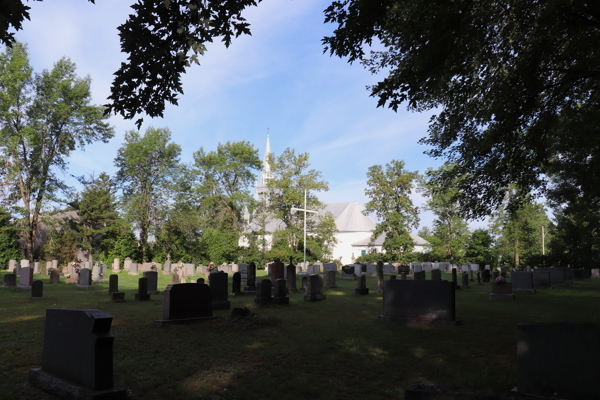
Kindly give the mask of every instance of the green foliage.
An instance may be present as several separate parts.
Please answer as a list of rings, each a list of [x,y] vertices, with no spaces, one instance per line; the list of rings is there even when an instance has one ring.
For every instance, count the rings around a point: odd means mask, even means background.
[[[113,135],[113,131],[104,120],[103,108],[91,105],[90,78],[80,78],[75,75],[75,64],[65,57],[55,63],[53,68],[34,75],[29,63],[26,47],[18,42],[0,55],[0,163],[10,193],[8,200],[27,223],[25,254],[32,262],[40,215],[49,202],[59,201],[58,194],[68,188],[58,174],[67,171],[67,160],[73,150],[97,141],[107,142]]]
[[[174,187],[176,180],[182,169],[179,160],[181,149],[179,145],[170,142],[171,134],[168,129],[149,127],[143,137],[136,131],[129,131],[125,133],[125,143],[118,151],[114,163],[118,169],[115,180],[124,192],[121,203],[127,219],[139,232],[141,257],[140,261],[147,261],[151,260],[148,239],[149,234],[155,233],[159,222],[165,218],[165,213],[168,208],[170,189]]]
[[[403,161],[393,160],[384,167],[377,165],[370,167],[367,173],[368,179],[365,193],[371,200],[365,204],[364,214],[374,213],[380,221],[377,225],[371,239],[374,241],[378,236],[385,233],[386,237],[383,244],[383,248],[390,258],[403,262],[403,254],[412,252],[414,244],[410,235],[411,229],[419,226],[418,207],[414,207],[410,196],[414,181],[419,177],[418,172],[405,171]]]
[[[529,194],[536,188],[546,189],[548,175],[558,173],[573,180],[579,195],[592,199],[600,197],[600,177],[597,166],[600,149],[597,128],[600,124],[600,103],[598,99],[600,80],[600,51],[588,51],[600,42],[597,9],[583,1],[512,1],[482,0],[469,2],[438,0],[428,2],[399,0],[379,1],[348,0],[334,2],[325,11],[325,21],[337,25],[333,35],[324,39],[325,49],[351,62],[358,61],[382,79],[370,88],[371,95],[379,99],[379,106],[387,105],[395,110],[402,104],[415,111],[436,110],[437,114],[432,118],[428,137],[422,141],[433,148],[427,152],[434,157],[444,157],[458,167],[443,173],[444,180],[450,182],[457,177],[465,176],[459,183],[461,203],[469,217],[484,217],[501,204],[509,184],[515,183]],[[367,52],[374,38],[379,51]]]
[[[141,259],[141,257],[137,240],[134,234],[128,226],[124,223],[122,223],[112,249],[109,254],[108,258],[105,262],[112,264],[112,260],[115,258],[119,258],[122,264],[127,257],[129,257],[135,262]]]
[[[202,247],[206,249],[206,262],[213,262],[217,265],[220,265],[225,262],[230,263],[238,261],[238,243],[239,237],[238,233],[231,229],[215,229],[209,228],[204,231],[204,234],[202,240]]]
[[[19,228],[12,219],[7,210],[0,208],[0,269],[4,269],[8,268],[8,262],[12,259],[19,260],[23,258],[23,253],[19,245]]]
[[[493,264],[493,251],[494,239],[490,232],[486,229],[479,228],[474,230],[471,234],[467,243],[465,258],[465,262],[471,264]]]

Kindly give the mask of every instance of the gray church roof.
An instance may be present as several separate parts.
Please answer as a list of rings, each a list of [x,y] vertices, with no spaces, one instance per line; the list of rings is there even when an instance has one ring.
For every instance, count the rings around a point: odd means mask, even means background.
[[[429,242],[417,235],[411,232],[410,235],[415,245],[425,246],[429,244]],[[382,246],[386,236],[386,233],[381,233],[372,244],[372,246]],[[371,239],[372,238],[368,237],[352,244],[352,246],[369,246],[369,244]]]
[[[319,212],[320,216],[328,212],[332,214],[335,221],[338,232],[367,232],[375,230],[376,225],[371,218],[362,214],[362,207],[356,202],[345,202],[343,203],[335,203],[327,205],[324,209]]]

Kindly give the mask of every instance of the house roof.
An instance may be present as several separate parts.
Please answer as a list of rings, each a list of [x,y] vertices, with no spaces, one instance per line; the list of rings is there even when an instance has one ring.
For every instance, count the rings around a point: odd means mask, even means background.
[[[371,238],[370,236],[366,238],[352,244],[352,246],[382,246],[386,236],[386,233],[381,233],[371,245],[370,243]],[[411,232],[410,235],[415,245],[419,245],[424,246],[429,244],[429,242],[417,235]]]
[[[345,202],[343,203],[335,203],[327,205],[324,209],[319,212],[319,215],[323,215],[328,212],[332,214],[335,221],[338,232],[367,232],[375,230],[376,225],[371,218],[363,214],[361,206],[356,202]]]

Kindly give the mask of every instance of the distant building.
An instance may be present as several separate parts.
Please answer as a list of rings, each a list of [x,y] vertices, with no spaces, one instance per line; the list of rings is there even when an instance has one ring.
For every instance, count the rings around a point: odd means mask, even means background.
[[[361,206],[356,202],[345,202],[326,205],[324,209],[320,211],[318,215],[324,215],[328,212],[332,214],[336,224],[337,232],[335,236],[338,242],[332,248],[332,258],[341,260],[342,264],[350,264],[357,258],[372,251],[381,252],[385,234],[380,235],[370,246],[369,242],[377,224],[370,217],[363,214]],[[263,169],[256,187],[256,197],[267,191],[266,182],[272,177],[270,168],[267,160],[272,151],[269,134],[267,137],[263,161]],[[264,222],[266,248],[270,249],[272,242],[272,233],[280,229],[285,229],[283,222],[277,219],[269,217]],[[412,239],[415,245],[414,252],[424,252],[429,242],[411,232]],[[243,216],[247,222],[246,232],[257,231],[261,229],[260,223],[254,217],[250,223],[250,217],[246,209]],[[240,246],[249,246],[245,237],[240,237]]]

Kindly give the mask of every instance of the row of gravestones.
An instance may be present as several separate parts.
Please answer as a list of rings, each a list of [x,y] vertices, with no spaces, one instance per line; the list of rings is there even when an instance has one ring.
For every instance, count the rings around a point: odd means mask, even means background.
[[[57,259],[52,261],[48,261],[44,263],[38,262],[33,262],[33,270],[35,274],[40,274],[44,276],[48,275],[52,269],[58,269],[58,263]],[[8,268],[8,272],[13,273],[19,275],[21,268],[26,268],[30,266],[29,260],[25,259],[18,262],[15,260],[9,260]]]

